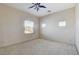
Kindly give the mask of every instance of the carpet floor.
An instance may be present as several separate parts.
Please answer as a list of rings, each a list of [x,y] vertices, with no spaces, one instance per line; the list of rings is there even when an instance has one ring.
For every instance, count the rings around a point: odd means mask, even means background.
[[[0,48],[0,54],[3,55],[77,55],[77,51],[75,47],[75,46],[67,44],[65,44],[57,42],[53,42],[48,40],[40,39],[37,39],[27,42],[19,44],[13,46],[2,48]]]

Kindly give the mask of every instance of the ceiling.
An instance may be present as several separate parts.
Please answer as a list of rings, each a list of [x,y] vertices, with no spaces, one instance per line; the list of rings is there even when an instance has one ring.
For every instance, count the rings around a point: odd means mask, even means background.
[[[8,3],[4,4],[18,9],[29,13],[34,15],[40,17],[50,14],[55,13],[53,12],[58,12],[66,9],[74,7],[76,5],[73,3],[41,3],[41,5],[43,5],[47,7],[48,8],[41,8],[38,12],[34,9],[33,8],[31,9],[28,8],[33,5],[31,4],[33,3]]]

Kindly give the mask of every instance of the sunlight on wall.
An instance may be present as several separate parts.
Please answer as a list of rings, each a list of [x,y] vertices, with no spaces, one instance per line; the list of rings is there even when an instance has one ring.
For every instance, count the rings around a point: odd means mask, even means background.
[[[66,21],[59,21],[58,26],[61,27],[65,27],[66,25]]]
[[[46,26],[46,24],[44,22],[42,25],[42,28],[45,28]]]

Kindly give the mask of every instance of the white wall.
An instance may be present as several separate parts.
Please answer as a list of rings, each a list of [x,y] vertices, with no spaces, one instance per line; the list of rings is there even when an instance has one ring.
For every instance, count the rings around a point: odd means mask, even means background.
[[[0,4],[0,47],[9,45],[25,41],[37,38],[39,38],[39,22],[38,18],[25,12],[18,10],[14,8],[11,8],[11,7]],[[41,28],[40,26],[40,37],[43,38],[51,40],[54,40],[67,43],[71,44],[75,44],[75,18],[74,20],[75,16],[75,14],[74,10],[75,12],[74,8],[72,8],[67,10],[66,10],[52,14],[48,16],[44,17],[40,19],[40,24],[44,23],[43,22],[47,24],[46,28]],[[29,20],[27,19],[31,18],[31,20],[35,22],[35,29],[34,34],[29,35],[25,35],[24,33],[24,29],[23,24],[24,20]],[[58,21],[63,20],[63,19],[67,21],[67,27],[63,28],[59,28],[58,25]]]
[[[42,38],[50,40],[62,42],[70,44],[75,44],[75,8],[71,8],[60,12],[57,12],[53,14],[46,16],[42,18],[41,18],[40,22],[40,26],[42,25],[41,24],[45,23],[46,25],[46,27],[44,28],[41,27],[40,30],[41,34],[40,33],[41,37]],[[63,21],[61,20],[65,20],[67,24],[67,26],[65,27],[59,27],[58,24],[59,21]]]
[[[77,4],[76,9],[76,44],[79,52],[79,4]]]
[[[0,4],[0,47],[9,45],[21,42],[29,40],[34,39],[39,37],[39,23],[38,18],[25,12],[18,10],[14,8],[11,8],[11,7]],[[24,34],[24,20],[30,20],[34,21],[35,26],[34,27],[35,31],[34,29],[34,34],[30,34],[28,35]]]

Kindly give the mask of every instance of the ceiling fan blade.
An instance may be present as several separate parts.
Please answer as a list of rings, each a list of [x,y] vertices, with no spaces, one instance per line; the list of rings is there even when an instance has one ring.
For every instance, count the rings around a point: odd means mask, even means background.
[[[41,5],[38,7],[43,8],[47,8],[45,6],[41,6]]]
[[[33,8],[34,6],[34,5],[30,7],[28,8]]]
[[[35,4],[40,5],[42,3],[37,3]]]
[[[39,9],[40,8],[36,8],[37,13]]]
[[[37,4],[33,3],[32,2],[33,6],[29,7],[30,8],[36,7],[34,6]]]

